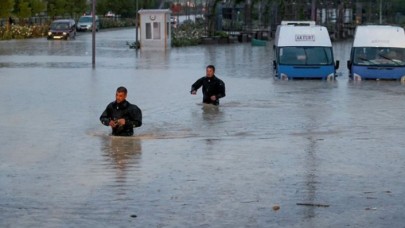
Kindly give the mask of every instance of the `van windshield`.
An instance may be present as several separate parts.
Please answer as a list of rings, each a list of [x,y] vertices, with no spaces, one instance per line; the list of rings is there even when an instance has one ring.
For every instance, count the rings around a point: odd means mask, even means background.
[[[358,47],[353,49],[353,64],[357,65],[376,66],[405,66],[405,48],[398,48],[376,47]]]
[[[286,65],[329,65],[333,64],[332,51],[332,47],[281,47],[279,50],[279,63]]]

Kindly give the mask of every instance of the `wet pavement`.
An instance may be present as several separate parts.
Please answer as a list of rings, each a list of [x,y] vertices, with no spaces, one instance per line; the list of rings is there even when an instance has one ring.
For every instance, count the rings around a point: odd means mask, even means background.
[[[136,51],[127,47],[126,42],[135,40],[134,30],[99,31],[97,35],[96,69],[91,68],[91,33],[80,33],[74,41],[48,41],[44,39],[0,41],[0,227],[405,227],[405,183],[404,179],[405,161],[404,149],[405,145],[405,86],[396,81],[366,81],[355,83],[348,81],[346,65],[350,48],[350,41],[334,43],[335,58],[340,61],[339,77],[333,82],[308,80],[280,81],[273,79],[272,62],[272,45],[257,47],[244,44],[175,48],[168,51]],[[134,138],[109,137],[110,130],[99,122],[98,118],[108,103],[114,99],[115,89],[122,84],[129,89],[128,100],[141,107],[144,117],[143,126],[137,129]],[[201,106],[201,90],[196,97],[189,94],[190,85],[205,73],[205,67],[208,63],[217,66],[216,75],[226,82],[227,93],[219,108]]]

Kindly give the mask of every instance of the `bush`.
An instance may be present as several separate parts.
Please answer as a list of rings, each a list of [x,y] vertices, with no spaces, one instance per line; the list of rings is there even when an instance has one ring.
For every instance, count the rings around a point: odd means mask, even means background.
[[[32,26],[32,38],[37,38],[46,36],[49,29],[49,26],[45,25],[36,25]]]
[[[11,31],[6,29],[5,27],[1,27],[0,30],[0,40],[5,40],[12,39],[12,35]]]
[[[11,28],[11,32],[14,39],[19,39],[30,38],[32,34],[32,30],[31,28],[26,26],[12,25]]]
[[[170,44],[174,47],[187,46],[197,45],[201,43],[201,38],[204,34],[204,27],[202,24],[191,22],[193,21],[187,21],[180,25],[176,28],[172,28],[172,44]]]
[[[46,25],[23,26],[18,25],[13,25],[8,28],[6,26],[0,27],[0,40],[17,39],[35,38],[40,37],[46,36],[46,34],[48,30],[48,26]]]
[[[135,26],[135,19],[126,19],[128,18],[121,19],[105,18],[101,18],[100,21],[100,27],[104,29],[107,28],[125,27]]]
[[[226,38],[229,37],[228,33],[223,31],[217,31],[216,33],[215,31],[215,36],[218,36],[222,38]]]

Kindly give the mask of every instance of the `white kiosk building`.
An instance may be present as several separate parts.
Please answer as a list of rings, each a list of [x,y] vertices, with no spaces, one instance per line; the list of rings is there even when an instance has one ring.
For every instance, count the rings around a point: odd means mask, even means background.
[[[171,25],[170,23],[171,11],[167,9],[151,9],[147,10],[139,10],[138,12],[140,16],[140,49],[169,49],[171,46]]]

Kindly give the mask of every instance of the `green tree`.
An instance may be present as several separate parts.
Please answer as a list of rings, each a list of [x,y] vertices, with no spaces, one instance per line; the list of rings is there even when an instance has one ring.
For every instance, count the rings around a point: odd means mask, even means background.
[[[64,17],[66,13],[66,8],[65,10],[66,4],[66,0],[48,0],[48,8],[47,6],[48,11],[48,15],[54,18],[58,16],[60,16]]]
[[[31,13],[32,11],[30,5],[29,0],[20,0],[18,4],[16,14],[18,18],[23,19],[31,17],[32,14]]]
[[[397,12],[399,12],[405,15],[405,0],[392,0],[392,2],[393,8],[397,10]]]
[[[82,14],[86,11],[86,0],[71,0],[65,2],[65,14],[69,15],[71,17],[77,17]]]
[[[136,1],[134,0],[129,0],[127,1],[123,1],[122,6],[121,15],[124,17],[135,17],[136,11]],[[138,4],[139,6],[139,1]]]
[[[207,3],[207,12],[205,16],[207,17],[207,24],[208,34],[206,35],[210,36],[210,37],[215,35],[215,30],[216,32],[215,24],[217,19],[216,15],[217,15],[216,9],[217,11],[217,4],[222,0],[208,0]]]
[[[44,12],[46,9],[46,3],[42,0],[30,0],[30,4],[32,12],[32,15],[38,15],[40,13]]]
[[[121,15],[123,17],[133,17],[136,13],[136,2],[138,1],[138,9],[147,9],[156,8],[157,6],[157,0],[101,0],[97,0],[97,14],[104,14],[108,12],[109,11],[111,11],[117,15]]]
[[[109,8],[109,2],[111,1],[107,0],[98,0],[97,3],[96,10],[98,14],[103,14],[103,15],[107,13],[110,9]]]
[[[14,0],[1,0],[0,3],[0,18],[6,18],[10,17],[14,7]]]

